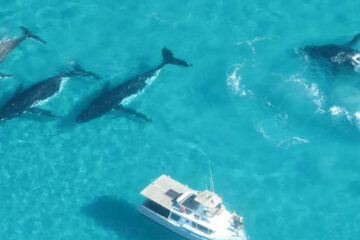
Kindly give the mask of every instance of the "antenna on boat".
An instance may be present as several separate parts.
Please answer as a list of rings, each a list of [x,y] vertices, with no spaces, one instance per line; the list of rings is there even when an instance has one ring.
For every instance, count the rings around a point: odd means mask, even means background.
[[[209,161],[209,168],[210,182],[210,189],[214,194],[215,192],[214,184],[213,180],[211,166]]]

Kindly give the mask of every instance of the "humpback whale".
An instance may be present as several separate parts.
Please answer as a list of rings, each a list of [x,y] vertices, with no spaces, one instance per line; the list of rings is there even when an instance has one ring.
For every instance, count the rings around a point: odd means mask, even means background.
[[[15,39],[9,40],[4,41],[0,42],[0,62],[4,61],[8,54],[13,50],[21,43],[25,40],[31,38],[36,40],[44,44],[46,44],[46,41],[45,41],[38,36],[33,34],[27,29],[24,27],[20,27],[20,28],[23,32],[23,36]]]
[[[354,36],[352,40],[342,45],[331,44],[316,46],[311,45],[303,47],[303,51],[313,58],[317,58],[324,59],[328,62],[334,67],[344,67],[351,68],[358,72],[360,69],[360,51],[353,49],[353,46],[357,44],[360,39],[360,33]]]
[[[186,67],[192,66],[183,60],[174,57],[171,51],[163,47],[162,52],[163,60],[161,64],[145,72],[133,77],[110,89],[109,89],[108,85],[103,89],[102,93],[91,101],[87,107],[77,116],[76,121],[80,123],[86,122],[101,116],[107,113],[112,110],[116,110],[136,116],[141,118],[147,121],[151,121],[147,116],[132,109],[125,107],[126,100],[134,96],[139,92],[141,92],[144,88],[150,84],[151,78],[155,76],[159,70],[163,68],[167,64],[173,64]]]
[[[44,44],[46,44],[46,41],[45,41],[38,36],[33,34],[27,29],[24,27],[20,27],[20,28],[23,32],[23,36],[15,39],[2,41],[0,43],[0,63],[5,60],[5,59],[8,55],[13,50],[22,42],[27,39],[31,38],[36,40]],[[13,76],[9,75],[0,72],[0,78],[11,77]]]
[[[56,115],[49,111],[38,108],[37,107],[41,102],[48,99],[55,94],[61,90],[62,84],[68,79],[75,76],[92,77],[98,79],[99,77],[97,74],[83,70],[79,65],[74,65],[74,69],[68,72],[60,74],[50,78],[41,81],[25,89],[20,85],[13,96],[0,108],[0,121],[8,120],[12,118],[16,117],[26,112],[30,112],[35,113],[40,115],[51,116],[56,117]]]

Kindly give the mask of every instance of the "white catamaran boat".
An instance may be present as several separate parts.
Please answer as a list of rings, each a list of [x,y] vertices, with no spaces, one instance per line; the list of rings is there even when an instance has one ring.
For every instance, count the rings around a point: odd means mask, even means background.
[[[162,175],[140,192],[147,199],[137,208],[142,214],[176,233],[188,239],[193,240],[247,240],[246,234],[243,225],[243,218],[235,213],[229,212],[224,206],[220,197],[212,191],[195,191],[166,175]]]

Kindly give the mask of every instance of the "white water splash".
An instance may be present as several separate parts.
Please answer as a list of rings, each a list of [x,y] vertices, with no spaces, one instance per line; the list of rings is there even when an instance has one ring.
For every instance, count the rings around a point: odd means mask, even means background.
[[[142,95],[147,87],[148,87],[153,83],[160,73],[161,71],[161,69],[160,69],[156,71],[153,76],[145,80],[146,85],[143,89],[134,94],[127,97],[122,100],[120,104],[125,106],[126,105],[130,104],[136,97]]]
[[[292,146],[302,144],[308,144],[311,142],[307,139],[296,136],[286,137],[282,139],[277,138],[280,136],[275,136],[271,137],[260,123],[259,123],[255,125],[255,130],[262,135],[262,137],[271,143],[277,146],[278,147],[284,147],[287,149],[288,149]]]
[[[360,130],[360,112],[355,112],[354,115],[356,123],[356,125]]]
[[[255,125],[255,130],[262,135],[265,139],[270,140],[270,139],[269,135],[265,132],[265,130],[262,125],[258,124]]]
[[[240,68],[244,65],[236,65],[232,73],[227,76],[226,85],[232,90],[235,95],[241,96],[245,96],[249,94],[254,95],[250,90],[246,90],[245,85],[241,83],[242,79],[241,75],[239,73]]]
[[[300,85],[311,95],[313,102],[317,107],[316,113],[325,113],[324,106],[325,98],[323,94],[318,87],[319,86],[315,83],[310,83],[312,84],[307,83],[306,79],[300,77],[296,74],[290,77],[290,81],[292,81],[299,84]]]
[[[308,144],[311,142],[307,139],[302,138],[295,136],[291,136],[293,137],[288,137],[280,141],[277,146],[279,147],[284,146],[288,149],[290,147],[294,145],[303,144]]]
[[[335,105],[331,107],[330,106],[329,111],[332,116],[345,116],[350,123],[354,123],[355,121],[355,124],[359,129],[360,125],[360,112],[356,112],[352,114],[344,107]]]
[[[350,124],[352,124],[356,126],[356,128],[360,130],[360,111],[355,111],[357,112],[352,113],[345,108],[345,107],[335,105],[329,108],[329,112],[332,116],[336,116],[340,117],[344,116],[348,120]]]
[[[345,115],[349,121],[350,119],[351,121],[351,116],[349,112],[343,107],[335,105],[331,107],[330,106],[329,110],[332,116],[333,114],[333,116],[340,115]]]
[[[334,63],[338,64],[339,65],[340,65],[347,61],[348,59],[348,55],[344,52],[339,52],[339,53],[332,57],[331,58],[330,60]]]
[[[268,40],[272,40],[272,38],[270,37],[255,37],[255,38],[251,40],[247,40],[236,42],[236,45],[240,45],[247,44],[251,50],[253,55],[257,54],[256,53],[256,48],[254,46],[255,43],[261,41]]]
[[[360,54],[358,53],[354,54],[351,58],[352,58],[352,63],[354,67],[354,71],[358,73],[360,73]]]

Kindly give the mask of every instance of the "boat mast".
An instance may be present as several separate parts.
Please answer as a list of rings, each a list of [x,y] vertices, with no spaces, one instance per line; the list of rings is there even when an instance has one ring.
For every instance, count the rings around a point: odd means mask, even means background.
[[[214,194],[215,192],[214,184],[213,180],[211,166],[209,161],[209,168],[210,182],[210,189]]]

